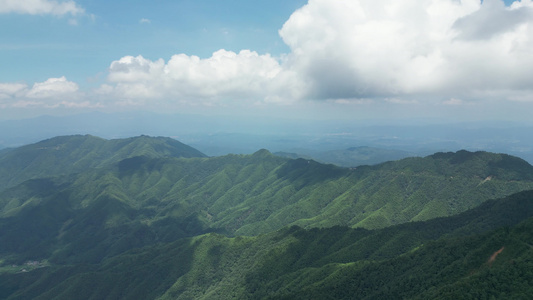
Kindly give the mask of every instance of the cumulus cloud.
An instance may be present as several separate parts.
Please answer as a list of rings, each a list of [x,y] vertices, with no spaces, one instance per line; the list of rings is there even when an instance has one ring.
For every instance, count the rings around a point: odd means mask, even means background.
[[[308,4],[295,11],[278,32],[291,52],[281,58],[248,50],[236,52],[220,50],[207,59],[177,53],[166,62],[162,59],[152,60],[139,56],[126,56],[112,62],[109,69],[108,82],[97,91],[101,95],[112,95],[129,101],[147,99],[178,99],[182,101],[242,99],[269,102],[285,103],[301,99],[333,100],[333,103],[359,103],[358,99],[381,99],[386,103],[415,104],[424,99],[437,99],[448,104],[460,104],[449,99],[478,99],[499,97],[503,99],[530,99],[531,82],[533,71],[533,0],[517,1],[507,8],[501,0],[404,0],[309,0]]]
[[[72,0],[59,2],[52,0],[0,0],[0,13],[14,13],[36,15],[42,15],[49,14],[59,16],[68,14],[73,15],[83,14],[85,10]]]
[[[0,107],[5,108],[56,108],[60,107],[69,108],[97,108],[102,107],[101,103],[84,99],[83,94],[79,92],[79,88],[77,84],[67,80],[64,76],[57,78],[50,78],[43,82],[34,83],[31,87],[24,83],[0,83]]]
[[[518,9],[518,5],[510,9],[506,9],[504,2],[497,0],[485,0],[479,10],[464,17],[458,19],[454,24],[452,28],[458,30],[458,34],[457,38],[467,40],[486,40],[495,37],[496,35],[515,30],[515,27],[528,22],[533,19],[533,9]]]
[[[26,97],[31,98],[55,98],[67,96],[71,96],[78,91],[78,86],[75,82],[68,81],[64,76],[59,78],[50,78],[44,82],[39,83],[35,83],[31,89],[26,95]]]
[[[117,95],[132,99],[155,98],[206,99],[212,100],[231,99],[250,99],[271,100],[275,101],[276,97],[283,98],[285,94],[290,94],[286,97],[295,97],[290,93],[298,93],[292,89],[287,89],[288,72],[284,71],[279,61],[269,55],[260,55],[255,51],[243,50],[238,53],[224,50],[219,50],[206,59],[180,54],[172,56],[167,63],[162,59],[153,61],[140,56],[127,56],[111,63],[108,78],[109,82],[115,84],[111,91]],[[105,85],[100,90],[106,92],[111,92],[110,85]]]
[[[501,0],[464,0],[409,0],[405,1],[387,0],[378,1],[368,0],[310,0],[308,4],[293,13],[280,31],[280,35],[291,50],[288,61],[293,69],[306,81],[310,82],[312,88],[307,96],[321,99],[383,97],[414,95],[442,95],[446,97],[490,94],[493,90],[508,89],[522,89],[529,86],[533,75],[533,8],[532,0],[523,0],[505,8]]]
[[[28,87],[26,84],[22,83],[0,83],[0,99],[5,99],[14,97],[19,95],[26,91]]]

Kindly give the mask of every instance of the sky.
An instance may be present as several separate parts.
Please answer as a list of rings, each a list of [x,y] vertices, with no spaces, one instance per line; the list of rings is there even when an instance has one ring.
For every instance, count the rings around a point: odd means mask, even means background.
[[[460,122],[473,120],[530,122],[533,109],[533,1],[469,0],[271,0],[267,1],[233,0],[156,0],[152,1],[54,0],[0,0],[0,120],[26,118],[41,115],[66,115],[92,111],[115,112],[142,111],[170,113],[237,116],[268,116],[324,120],[328,119],[439,120],[446,122]]]

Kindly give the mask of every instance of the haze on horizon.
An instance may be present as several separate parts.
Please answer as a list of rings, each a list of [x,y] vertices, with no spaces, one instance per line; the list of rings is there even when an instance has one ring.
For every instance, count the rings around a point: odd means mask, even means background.
[[[0,120],[17,119],[46,115],[68,115],[92,111],[115,112],[143,111],[226,116],[276,117],[312,120],[336,119],[353,120],[383,120],[436,119],[446,122],[482,121],[508,121],[529,122],[533,104],[533,1],[470,0],[396,1],[350,0],[303,0],[255,2],[241,0],[229,1],[118,1],[108,2],[81,0],[56,1],[46,0],[0,0],[0,23],[2,40],[0,44]]]

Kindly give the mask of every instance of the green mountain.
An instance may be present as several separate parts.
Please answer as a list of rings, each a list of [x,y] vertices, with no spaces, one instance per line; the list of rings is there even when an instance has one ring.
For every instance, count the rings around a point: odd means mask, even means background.
[[[141,136],[132,138],[108,140],[88,135],[80,136],[65,136],[53,138],[29,145],[14,149],[10,149],[0,152],[0,190],[11,187],[30,179],[80,172],[90,168],[106,166],[124,159],[141,155],[149,157],[206,157],[202,153],[195,149],[170,138]]]
[[[532,292],[533,268],[533,190],[498,200],[488,201],[476,208],[455,216],[394,226],[378,230],[351,229],[344,227],[305,230],[295,226],[255,237],[228,237],[213,233],[137,249],[106,259],[98,264],[58,265],[52,264],[23,273],[7,272],[0,274],[0,298],[17,299],[235,299],[454,299],[462,298],[473,299],[506,298],[526,299]],[[19,269],[27,266],[10,266]]]
[[[443,153],[423,158],[411,158],[370,167],[362,167],[350,170],[303,159],[289,160],[273,156],[266,149],[251,155],[230,155],[222,157],[199,159],[149,159],[140,157],[124,160],[112,168],[82,173],[68,185],[72,201],[87,204],[105,193],[135,209],[148,208],[155,217],[178,215],[182,216],[195,214],[201,222],[210,228],[224,229],[228,234],[251,235],[269,232],[287,225],[298,225],[304,227],[330,227],[336,225],[346,225],[351,227],[380,228],[401,223],[457,214],[480,204],[487,199],[502,197],[519,191],[533,188],[533,167],[523,160],[505,155],[480,152]]]
[[[479,205],[488,199],[501,197],[527,189],[533,189],[533,167],[520,159],[506,155],[477,152],[440,153],[424,158],[411,158],[370,167],[347,169],[303,159],[291,160],[275,156],[263,149],[252,155],[232,155],[210,158],[152,158],[145,156],[135,156],[110,165],[60,177],[33,179],[0,193],[0,228],[4,229],[0,234],[0,254],[16,262],[47,258],[60,263],[88,261],[98,262],[105,258],[134,248],[210,232],[218,232],[231,236],[264,234],[288,226],[297,225],[304,228],[342,226],[375,229],[408,222],[425,220],[457,214]]]
[[[89,136],[71,136],[53,139],[0,153],[0,167],[5,188],[0,191],[0,299],[229,299],[331,299],[436,298],[444,294],[454,299],[456,289],[472,293],[470,298],[480,298],[485,278],[498,278],[486,295],[503,298],[519,297],[531,289],[531,260],[533,200],[533,171],[533,166],[518,158],[502,154],[463,151],[443,153],[348,169],[304,159],[287,159],[262,150],[250,155],[230,155],[208,158],[191,148],[171,139],[143,137],[109,141]]]

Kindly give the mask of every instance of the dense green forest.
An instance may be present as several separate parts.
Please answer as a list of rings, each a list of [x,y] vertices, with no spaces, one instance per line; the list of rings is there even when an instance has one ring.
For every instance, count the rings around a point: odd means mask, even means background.
[[[80,136],[65,136],[53,138],[15,149],[6,149],[0,153],[0,189],[17,185],[29,179],[53,176],[83,171],[89,168],[99,167],[118,162],[126,158],[143,155],[149,157],[206,157],[203,153],[191,147],[169,138],[155,138],[144,136],[126,139],[107,140],[89,135]]]
[[[251,155],[229,155],[211,158],[188,146],[168,138],[141,137],[116,140],[106,140],[90,136],[68,136],[0,152],[0,299],[361,299],[395,299],[521,298],[533,294],[533,190],[533,167],[519,158],[503,154],[461,151],[405,159],[369,166],[346,168],[322,164],[309,159],[293,159],[276,156],[263,149]]]

